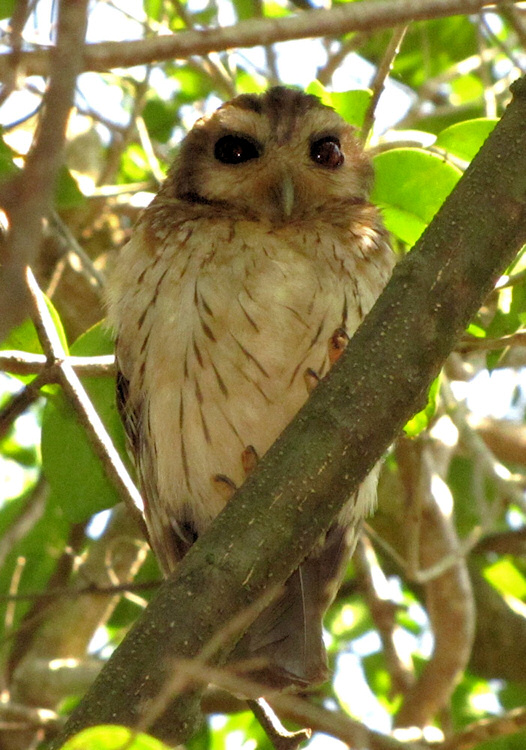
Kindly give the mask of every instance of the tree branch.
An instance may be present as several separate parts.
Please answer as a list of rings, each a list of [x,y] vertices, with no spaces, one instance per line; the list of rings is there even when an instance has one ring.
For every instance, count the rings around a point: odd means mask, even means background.
[[[84,49],[84,70],[104,72],[110,68],[132,66],[176,59],[185,59],[192,55],[204,55],[233,48],[245,48],[304,38],[317,38],[325,36],[337,36],[354,31],[371,31],[419,20],[426,20],[454,15],[478,13],[483,7],[504,5],[507,0],[422,0],[365,0],[326,10],[318,10],[282,18],[249,19],[231,26],[195,31],[179,32],[173,35],[161,35],[130,42],[107,42],[87,45]],[[21,53],[19,65],[26,75],[46,75],[50,67],[51,54],[47,49]],[[10,55],[1,55],[0,60],[0,78],[4,77],[10,68]]]
[[[67,121],[72,102],[76,78],[81,69],[87,16],[87,0],[61,0],[59,12],[57,44],[53,52],[48,52],[49,58],[48,70],[51,74],[50,84],[45,98],[45,109],[37,131],[36,139],[26,161],[23,172],[1,186],[0,195],[0,204],[8,216],[10,227],[6,242],[0,245],[1,260],[0,273],[0,340],[4,338],[10,328],[20,322],[29,309],[29,301],[25,284],[24,271],[25,266],[32,263],[37,256],[41,240],[42,220],[50,208],[56,178],[61,165]],[[4,55],[4,61],[11,70],[11,55]],[[17,62],[22,63],[23,52],[17,55]]]
[[[194,658],[220,630],[271,586],[283,582],[295,570],[410,417],[425,403],[427,390],[457,339],[526,238],[526,77],[513,85],[514,97],[502,119],[415,248],[395,269],[393,278],[331,372],[314,391],[311,398],[203,536],[199,538],[113,656],[71,718],[61,740],[90,725],[109,722],[136,725],[147,706],[169,680],[174,658]],[[199,725],[199,688],[175,698],[150,729],[157,736],[183,742]],[[213,654],[211,665],[223,662],[234,644],[226,642]]]

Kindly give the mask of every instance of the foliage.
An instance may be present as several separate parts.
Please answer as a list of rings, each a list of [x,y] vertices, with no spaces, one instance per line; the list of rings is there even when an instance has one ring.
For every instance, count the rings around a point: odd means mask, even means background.
[[[326,620],[333,679],[309,698],[316,705],[340,709],[372,727],[389,731],[399,712],[409,714],[419,703],[412,688],[428,665],[442,679],[437,658],[452,662],[448,701],[424,721],[428,736],[452,735],[472,722],[523,706],[526,695],[525,609],[526,565],[524,557],[526,436],[524,387],[525,261],[520,256],[485,304],[433,386],[426,407],[409,424],[386,458],[380,483],[379,508]],[[82,75],[64,163],[55,192],[56,221],[49,221],[36,273],[66,350],[71,356],[90,357],[112,353],[111,335],[100,321],[104,314],[100,283],[168,166],[182,136],[196,118],[236,92],[259,91],[275,80],[307,87],[359,129],[367,119],[376,85],[371,73],[384,63],[392,29],[366,33],[225,52]],[[120,539],[101,512],[114,507],[120,498],[61,387],[33,381],[36,375],[4,360],[0,399],[0,472],[4,478],[0,503],[0,569],[3,672],[13,703],[64,713],[91,682],[93,661],[106,659],[146,604],[160,577],[153,558],[129,553],[126,571],[118,555],[119,544],[135,547],[128,528]],[[507,5],[504,11],[410,23],[376,111],[377,123],[369,142],[377,177],[371,199],[380,206],[397,253],[405,254],[424,231],[487,137],[508,101],[507,86],[526,64],[521,46],[526,30],[525,16]],[[107,29],[120,27],[131,37],[221,25],[227,19],[284,18],[310,13],[282,2],[248,3],[244,0],[170,3],[163,0],[142,0],[126,11],[102,2],[91,2],[92,33],[103,39]],[[250,712],[228,714],[228,702],[217,698],[207,724],[187,746],[191,750],[227,747],[271,747]],[[33,115],[35,78],[26,78],[0,140],[0,180],[17,173],[38,118]],[[114,378],[108,372],[81,380],[125,462],[124,436],[114,401]],[[137,735],[129,745],[120,728],[103,727],[73,738],[65,747],[162,747],[156,740]],[[37,355],[43,352],[34,326],[28,319],[0,347]],[[94,586],[125,583],[135,576],[127,594],[90,598],[90,618],[83,614]],[[509,734],[469,745],[490,750],[523,746],[525,736]],[[26,21],[28,40],[33,23],[52,25],[43,1]],[[78,660],[65,681],[57,682],[58,661],[70,657]],[[461,615],[464,631],[448,632],[452,613]],[[328,740],[316,732],[308,747],[322,748]],[[0,2],[1,19],[14,12],[12,2]],[[471,646],[472,612],[476,606],[477,622]],[[8,728],[1,744],[15,746]],[[440,584],[448,577],[447,598]],[[433,551],[423,540],[435,539]]]

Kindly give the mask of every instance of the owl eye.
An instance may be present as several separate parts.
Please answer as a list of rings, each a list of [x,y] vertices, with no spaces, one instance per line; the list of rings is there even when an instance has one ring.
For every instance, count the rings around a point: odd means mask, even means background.
[[[260,157],[260,150],[257,144],[246,138],[234,135],[227,135],[222,137],[216,142],[214,150],[214,155],[217,160],[225,164],[239,164]]]
[[[340,142],[338,138],[334,136],[326,136],[313,142],[310,149],[310,157],[314,163],[329,169],[338,169],[344,162],[344,156],[341,150]]]

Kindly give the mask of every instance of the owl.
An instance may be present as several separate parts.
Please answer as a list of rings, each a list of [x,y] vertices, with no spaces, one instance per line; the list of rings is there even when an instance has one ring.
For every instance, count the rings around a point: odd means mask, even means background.
[[[108,310],[116,341],[118,403],[137,470],[151,543],[165,574],[172,572],[184,554],[220,511],[307,399],[310,389],[326,373],[373,304],[390,276],[394,258],[376,208],[367,201],[372,179],[372,166],[348,124],[311,94],[277,86],[260,95],[242,94],[196,123],[183,142],[178,155],[156,198],[143,214],[121,254],[109,286]],[[328,671],[322,637],[322,619],[337,590],[361,521],[375,504],[377,473],[376,468],[349,500],[340,515],[284,587],[283,593],[255,621],[236,648],[235,657],[260,657],[264,667],[255,675],[266,685],[303,687],[325,680]]]

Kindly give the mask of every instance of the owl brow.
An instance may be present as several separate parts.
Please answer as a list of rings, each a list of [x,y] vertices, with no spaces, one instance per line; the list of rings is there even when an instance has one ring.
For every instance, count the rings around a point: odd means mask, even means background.
[[[309,136],[309,142],[311,145],[322,139],[336,139],[341,140],[343,135],[342,129],[336,128],[319,131],[314,133]]]
[[[251,143],[258,151],[261,156],[264,151],[264,146],[259,140],[243,131],[235,129],[222,128],[214,142],[216,143],[222,138],[226,136],[230,136],[243,139]]]

